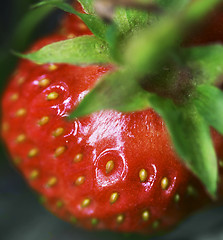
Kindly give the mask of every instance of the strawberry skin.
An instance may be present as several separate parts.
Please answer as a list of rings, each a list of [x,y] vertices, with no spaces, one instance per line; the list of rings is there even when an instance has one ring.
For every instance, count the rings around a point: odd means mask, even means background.
[[[112,70],[110,66],[99,66],[81,67],[64,64],[53,64],[37,65],[26,60],[22,60],[11,79],[2,100],[2,135],[14,162],[16,166],[26,179],[29,185],[42,196],[43,203],[47,208],[62,219],[90,229],[109,229],[115,231],[150,233],[166,230],[172,227],[190,213],[212,202],[203,187],[193,174],[183,165],[174,151],[164,123],[160,117],[151,109],[144,111],[125,114],[114,111],[102,111],[80,119],[68,121],[67,116],[77,106],[80,101],[95,84],[101,76]],[[32,47],[31,51],[37,50],[47,44],[79,35],[92,33],[76,18],[70,15],[66,19],[60,34],[56,34],[40,40]],[[220,160],[223,156],[223,138],[213,131],[213,137]],[[221,189],[218,196],[222,196]],[[73,26],[70,21],[75,22]]]
[[[184,198],[190,181],[194,184],[194,179],[176,157],[169,143],[169,139],[162,121],[152,110],[129,114],[124,114],[113,111],[104,111],[79,120],[68,122],[66,116],[76,105],[102,74],[106,72],[108,68],[93,66],[84,68],[66,65],[49,65],[37,66],[23,59],[16,74],[12,79],[3,99],[3,127],[8,124],[9,128],[3,130],[3,136],[11,154],[18,168],[33,188],[46,198],[46,206],[61,217],[67,220],[76,218],[78,223],[87,227],[104,228],[123,231],[137,231],[141,232],[148,231],[155,221],[160,221],[160,229],[172,223],[165,213],[178,193],[180,198]],[[199,200],[188,196],[191,201]],[[93,220],[97,222],[96,226],[92,225]],[[177,202],[172,211],[179,206]],[[59,38],[53,36],[52,41]],[[171,217],[175,223],[176,218],[172,216]]]
[[[67,13],[65,17],[62,22],[61,30],[59,31],[63,34],[66,34],[68,38],[72,38],[76,36],[87,35],[92,35],[91,31],[87,28],[87,27],[77,16],[73,14]],[[82,13],[85,13],[83,9],[80,4],[76,1],[75,2],[73,5],[74,8],[78,11]]]
[[[162,120],[153,110],[124,114],[113,111],[103,111],[81,119],[69,122],[66,117],[101,76],[111,68],[98,66],[80,67],[63,64],[36,65],[26,60],[22,60],[16,72],[12,78],[3,98],[3,137],[17,167],[27,180],[31,187],[44,197],[46,206],[53,212],[63,219],[74,222],[88,228],[109,229],[118,231],[137,232],[150,232],[166,229],[177,223],[189,212],[211,201],[196,179],[179,160],[172,148],[166,129]],[[44,44],[60,40],[65,37],[59,35],[55,35],[36,43],[32,49],[37,49]],[[216,148],[220,146],[220,141],[216,141]],[[219,138],[217,134],[215,139]]]

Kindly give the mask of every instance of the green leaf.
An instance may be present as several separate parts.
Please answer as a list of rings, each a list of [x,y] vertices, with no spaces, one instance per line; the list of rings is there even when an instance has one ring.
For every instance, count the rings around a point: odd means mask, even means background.
[[[193,24],[195,23],[204,17],[209,13],[215,9],[217,5],[221,3],[223,1],[221,0],[208,0],[202,1],[204,0],[199,0],[193,1],[195,0],[190,0],[188,3],[187,7],[185,7],[186,11],[186,19],[189,24]]]
[[[152,27],[139,32],[129,39],[127,43],[126,49],[123,55],[123,61],[131,70],[135,76],[141,77],[156,70],[167,58],[171,51],[174,47],[178,46],[178,42],[180,39],[179,34],[181,30],[177,24],[176,26],[176,18],[164,17],[160,22],[156,24]]]
[[[223,45],[219,44],[215,44],[217,45],[206,46],[187,48],[183,50],[183,56],[185,60],[186,58],[186,62],[189,67],[194,70],[195,75],[198,82],[207,83],[214,83],[223,72]]]
[[[127,31],[131,30],[130,29],[130,25],[127,17],[127,10],[123,8],[119,7],[116,10],[115,14],[114,19],[115,22],[118,27],[119,31],[123,34]]]
[[[134,111],[141,110],[145,109],[149,107],[148,97],[148,93],[141,88],[131,77],[131,76],[128,72],[119,70],[119,71],[107,75],[103,78],[101,80],[90,93],[86,96],[75,110],[71,113],[70,118],[72,119],[78,117],[82,117],[82,116],[91,114],[91,113],[105,109],[113,109],[124,112]]]
[[[121,65],[121,58],[120,54],[121,54],[119,50],[119,46],[121,41],[118,40],[120,40],[119,36],[119,32],[116,24],[115,23],[111,23],[113,24],[110,24],[107,30],[106,35],[106,42],[108,43],[109,47],[110,54],[114,60],[115,61]]]
[[[209,124],[222,134],[223,134],[223,92],[219,89],[213,86],[207,85],[199,85],[197,88],[197,95],[195,98],[194,102],[199,112]]]
[[[150,19],[149,15],[146,11],[142,11],[129,8],[118,7],[116,10],[114,18],[114,21],[118,28],[121,35],[124,35],[128,33],[133,33],[131,32],[136,31],[148,25]]]
[[[78,0],[78,1],[82,6],[85,11],[89,14],[90,14],[94,15],[95,13],[94,7],[93,4],[93,0]]]
[[[28,54],[24,55],[20,54],[21,57],[28,59],[35,62],[39,64],[50,63],[63,63],[80,65],[93,64],[108,63],[112,62],[111,57],[110,59],[108,47],[106,43],[95,37],[91,36],[84,36],[75,38],[50,44],[33,53]]]
[[[154,2],[159,4],[163,9],[174,12],[176,11],[180,11],[184,9],[184,7],[188,4],[190,0],[173,0],[169,1],[165,0],[154,0]]]
[[[94,15],[86,14],[81,13],[75,10],[74,9],[72,6],[64,2],[64,0],[44,0],[34,6],[36,7],[44,5],[48,5],[56,7],[62,10],[76,15],[82,19],[83,21],[88,27],[94,35],[104,40],[107,29],[107,25],[98,17]]]
[[[152,106],[162,117],[165,121],[175,147],[176,151],[181,157],[186,164],[204,184],[211,195],[215,196],[216,193],[218,176],[217,163],[215,152],[210,134],[209,126],[206,124],[205,120],[201,117],[196,108],[193,104],[187,103],[186,105],[180,106],[175,105],[172,100],[168,100],[157,96],[158,95],[152,95],[149,99]]]
[[[147,11],[143,11],[134,9],[127,9],[126,12],[128,21],[131,29],[135,27],[138,31],[139,28],[146,27],[150,21],[152,17]]]
[[[183,38],[190,27],[199,20],[203,18],[211,9],[215,7],[217,3],[221,2],[221,0],[198,0],[194,1],[189,1],[182,11],[170,14],[167,14],[162,17],[160,21],[148,29],[146,29],[136,34],[131,38],[127,44],[126,50],[124,54],[123,61],[128,65],[130,69],[134,69],[134,74],[139,76],[139,77],[147,74],[153,71],[172,53],[174,48],[176,49],[179,48]]]

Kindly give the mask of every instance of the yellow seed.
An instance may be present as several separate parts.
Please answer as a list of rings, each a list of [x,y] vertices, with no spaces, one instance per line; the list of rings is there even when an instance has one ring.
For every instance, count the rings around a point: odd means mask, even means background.
[[[2,131],[6,132],[7,131],[9,130],[9,124],[6,122],[5,121],[2,125]]]
[[[153,222],[152,226],[155,230],[156,229],[158,228],[160,223],[159,222],[158,220],[157,220]]]
[[[96,226],[99,222],[100,221],[96,218],[92,218],[91,220],[91,224],[94,226]]]
[[[145,182],[147,178],[148,174],[146,170],[145,169],[141,169],[139,172],[139,177],[141,182]]]
[[[178,203],[180,200],[180,195],[179,194],[175,194],[174,198],[174,202]]]
[[[169,182],[168,178],[166,177],[164,177],[161,181],[161,187],[164,191],[165,190],[168,188]]]
[[[19,96],[19,94],[17,93],[13,93],[15,94],[11,95],[10,99],[11,101],[15,101],[18,100]]]
[[[55,157],[59,157],[61,155],[65,152],[66,148],[65,146],[61,146],[57,148],[54,154]]]
[[[124,220],[124,215],[123,214],[119,214],[116,218],[116,222],[119,224],[121,224]]]
[[[16,115],[17,117],[21,117],[27,114],[25,113],[27,112],[26,109],[22,108],[18,110],[17,109]]]
[[[219,160],[219,166],[222,167],[223,167],[223,160]]]
[[[41,204],[45,204],[47,200],[48,199],[44,196],[39,196],[39,201]]]
[[[91,202],[92,201],[88,198],[87,198],[83,200],[81,204],[81,207],[84,208],[89,206]]]
[[[63,202],[59,200],[56,202],[56,204],[57,208],[61,208],[63,206]]]
[[[57,69],[57,66],[54,64],[50,64],[48,68],[50,71],[53,71]]]
[[[150,217],[150,214],[148,210],[146,210],[142,213],[142,217],[143,221],[148,221]]]
[[[36,148],[34,148],[30,150],[28,154],[29,159],[30,158],[35,157],[38,153],[38,149]]]
[[[26,136],[24,134],[20,134],[16,139],[17,144],[18,143],[21,143],[25,141],[26,140]]]
[[[46,185],[48,187],[54,187],[52,186],[56,185],[57,181],[57,178],[55,177],[51,177],[48,181]]]
[[[115,203],[118,199],[119,198],[119,194],[116,192],[115,192],[111,194],[110,199],[110,204],[111,204]]]
[[[49,117],[47,116],[43,116],[38,122],[39,125],[42,126],[48,123],[49,121]]]
[[[18,165],[19,164],[21,163],[21,159],[19,157],[15,157],[13,160],[14,164]]]
[[[73,216],[71,216],[70,219],[71,223],[76,224],[77,223],[77,219]]]
[[[106,172],[107,174],[111,172],[114,168],[114,161],[111,160],[107,162],[106,167]]]
[[[77,163],[80,162],[83,158],[83,154],[80,153],[75,156],[73,161],[75,162],[73,163]]]
[[[73,39],[75,36],[75,34],[68,34],[67,37],[67,39]]]
[[[50,84],[50,80],[45,78],[43,79],[41,79],[38,84],[40,87],[46,87]]]
[[[197,196],[197,192],[195,188],[191,185],[190,184],[187,188],[187,194],[190,196],[196,197]]]
[[[37,170],[33,170],[30,174],[30,178],[31,180],[35,180],[39,175],[39,171]]]
[[[20,77],[18,80],[18,85],[20,85],[24,83],[25,79],[24,77]]]
[[[77,186],[82,185],[85,181],[85,177],[83,176],[81,176],[77,178],[75,182],[76,187]]]
[[[79,27],[82,31],[83,30],[87,29],[86,25],[83,23],[79,23]]]
[[[48,94],[47,99],[48,100],[54,100],[58,98],[59,96],[60,95],[56,92],[52,92]]]
[[[60,128],[58,128],[54,131],[52,135],[55,137],[61,136],[64,132],[64,130],[61,126]]]

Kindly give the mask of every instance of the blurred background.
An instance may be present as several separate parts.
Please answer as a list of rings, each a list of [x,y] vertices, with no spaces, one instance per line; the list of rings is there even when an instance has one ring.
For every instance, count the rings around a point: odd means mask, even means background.
[[[211,209],[207,209],[192,216],[182,223],[173,231],[161,236],[152,236],[152,237],[137,235],[133,235],[103,232],[88,232],[84,230],[76,228],[68,223],[62,221],[54,216],[42,207],[38,200],[37,196],[31,191],[21,176],[12,166],[9,161],[9,157],[3,143],[1,141],[0,150],[0,240],[85,240],[99,240],[106,239],[110,240],[114,239],[121,240],[145,239],[156,240],[223,240],[223,206],[215,207]],[[29,0],[9,0],[5,1],[1,1],[0,16],[0,30],[1,34],[0,43],[0,96],[7,84],[7,80],[14,68],[18,59],[11,54],[11,50],[22,51],[26,49],[31,43],[40,37],[51,32],[57,27],[58,23],[63,16],[62,12],[46,7],[39,9],[31,10],[30,6],[39,1]]]

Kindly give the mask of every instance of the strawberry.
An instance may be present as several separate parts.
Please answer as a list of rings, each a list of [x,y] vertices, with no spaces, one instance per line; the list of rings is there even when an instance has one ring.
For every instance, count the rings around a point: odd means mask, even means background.
[[[2,120],[2,135],[14,162],[16,166],[26,179],[29,185],[42,196],[43,203],[48,209],[61,218],[89,229],[108,229],[116,231],[146,233],[153,233],[171,228],[193,211],[213,202],[198,178],[184,165],[174,149],[164,122],[160,116],[151,108],[137,112],[123,113],[113,110],[104,110],[79,119],[70,121],[66,118],[79,104],[86,94],[98,83],[100,78],[114,69],[111,65],[95,65],[83,67],[65,64],[50,64],[38,65],[27,60],[21,60],[17,69],[12,77],[3,97],[2,106],[3,111]],[[35,51],[48,44],[85,34],[90,36],[91,33],[81,21],[76,17],[69,15],[64,22],[64,28],[58,33],[40,40],[34,44],[29,52]],[[219,160],[223,157],[223,138],[213,130],[212,135]],[[219,186],[219,200],[222,194]],[[223,163],[219,161],[219,167]],[[221,179],[223,174],[221,169]]]
[[[61,25],[61,30],[59,31],[63,34],[67,35],[68,38],[72,38],[76,36],[86,35],[90,35],[92,34],[91,32],[80,18],[73,14],[67,13],[64,18]],[[81,6],[81,5],[76,2],[73,5],[73,7],[77,10],[82,13],[86,13],[85,12]]]
[[[185,214],[209,200],[202,187],[197,181],[181,163],[172,149],[169,138],[161,118],[151,109],[137,113],[123,114],[113,111],[104,111],[82,119],[70,122],[66,120],[67,114],[74,108],[102,74],[110,69],[96,66],[82,68],[68,65],[48,65],[38,66],[26,60],[22,60],[3,98],[3,136],[16,165],[34,189],[46,198],[46,206],[57,215],[68,221],[76,219],[78,224],[91,228],[104,228],[121,231],[150,232],[159,221],[159,230],[174,224]],[[44,41],[56,41],[61,37],[55,36]],[[196,197],[188,192],[192,188],[196,188]],[[39,48],[40,43],[35,44],[33,48]]]

